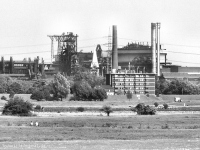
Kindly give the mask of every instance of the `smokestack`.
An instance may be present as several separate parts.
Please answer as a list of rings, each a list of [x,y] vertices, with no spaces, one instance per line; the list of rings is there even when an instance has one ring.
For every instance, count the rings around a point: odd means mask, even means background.
[[[157,38],[157,75],[160,76],[160,23],[155,24],[158,26],[156,26],[157,32],[157,36],[156,34]]]
[[[112,44],[112,69],[116,69],[117,71],[118,67],[118,57],[117,42],[117,26],[115,25],[113,25],[113,29]]]
[[[151,41],[152,55],[152,73],[156,74],[156,24],[155,23],[151,23]]]

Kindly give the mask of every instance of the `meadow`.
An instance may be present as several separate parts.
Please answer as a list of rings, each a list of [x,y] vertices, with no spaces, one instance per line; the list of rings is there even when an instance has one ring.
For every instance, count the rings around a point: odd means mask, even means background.
[[[48,116],[42,117],[38,116],[32,117],[0,116],[0,131],[1,135],[0,140],[0,147],[8,145],[24,143],[25,141],[25,149],[35,142],[39,146],[45,146],[49,149],[55,149],[59,145],[68,149],[96,149],[94,148],[103,149],[114,148],[118,149],[120,148],[132,149],[132,147],[144,149],[171,149],[180,148],[197,149],[200,147],[199,143],[200,137],[200,114],[174,114],[172,113],[151,115],[145,116],[137,115],[133,112],[131,112],[130,107],[142,102],[149,105],[153,105],[155,101],[161,105],[166,103],[172,106],[182,107],[184,103],[192,107],[200,107],[200,100],[197,98],[191,99],[183,98],[183,102],[179,103],[175,103],[172,96],[166,97],[165,98],[152,96],[148,97],[143,95],[139,100],[134,94],[133,99],[129,100],[124,95],[118,96],[109,96],[105,101],[69,101],[70,96],[62,101],[39,101],[31,100],[29,95],[17,95],[34,104],[34,106],[39,105],[47,109],[54,108],[61,108],[68,111],[76,111],[76,107],[84,107],[87,112],[87,110],[94,111],[98,110],[104,105],[109,105],[116,111],[130,111],[130,115],[126,116],[118,116],[110,114],[110,118],[105,115],[89,116]],[[39,122],[39,127],[29,125],[31,121],[35,122]],[[0,99],[0,106],[3,107],[6,101]],[[55,111],[59,114],[59,109]],[[80,147],[81,144],[84,148]]]
[[[0,129],[1,135],[0,140],[1,142],[6,141],[47,141],[82,140],[103,140],[107,139],[114,140],[136,140],[159,139],[200,139],[200,114],[182,114],[176,115],[170,114],[172,115],[165,115],[143,116],[135,115],[127,117],[108,116],[99,116],[91,117],[92,116],[77,117],[14,117],[0,116]],[[33,126],[29,126],[31,121],[35,122],[38,121],[39,123],[39,127]]]

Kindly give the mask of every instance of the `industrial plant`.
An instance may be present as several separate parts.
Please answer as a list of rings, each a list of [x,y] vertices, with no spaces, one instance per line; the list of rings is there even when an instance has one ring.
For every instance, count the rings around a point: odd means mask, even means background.
[[[174,77],[194,82],[198,80],[200,69],[199,67],[183,67],[175,65],[167,61],[167,53],[165,49],[162,49],[160,42],[160,35],[161,23],[151,23],[151,44],[142,42],[135,42],[127,43],[127,45],[119,48],[118,45],[117,28],[116,24],[112,26],[112,40],[110,50],[102,50],[101,45],[97,43],[96,49],[90,52],[77,51],[78,45],[78,35],[71,32],[64,33],[60,35],[50,35],[46,36],[51,39],[51,57],[52,63],[45,63],[43,58],[36,57],[33,61],[29,58],[28,60],[25,59],[21,61],[13,60],[12,56],[9,60],[4,60],[3,56],[1,57],[0,68],[0,73],[6,75],[17,78],[26,80],[30,79],[39,78],[42,76],[50,77],[59,72],[60,72],[68,76],[74,75],[78,69],[84,69],[84,71],[90,72],[98,76],[102,76],[106,78],[106,84],[110,86],[109,93],[115,94],[120,91],[125,94],[129,91],[136,94],[155,94],[155,84],[156,76],[160,77],[162,73],[166,79],[173,79]],[[54,52],[54,45],[56,41],[57,46],[56,55]],[[106,56],[102,54],[106,52]]]

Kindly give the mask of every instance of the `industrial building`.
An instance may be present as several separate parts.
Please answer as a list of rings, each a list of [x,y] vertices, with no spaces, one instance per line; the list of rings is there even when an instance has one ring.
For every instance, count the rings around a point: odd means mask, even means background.
[[[114,88],[114,94],[115,94],[120,90],[125,94],[129,91],[130,91],[135,94],[155,94],[155,75],[160,76],[160,23],[152,23],[151,26],[151,46],[147,45],[131,44],[127,44],[129,45],[118,50],[117,43],[117,26],[113,26],[112,47],[112,63],[111,67],[112,69],[111,73],[110,73],[106,75],[106,79],[107,85],[112,85],[110,86]],[[165,58],[166,57],[165,53],[163,53]]]
[[[200,67],[183,67],[174,65],[170,62],[167,61],[167,53],[165,49],[162,49],[160,42],[160,23],[151,23],[151,44],[142,42],[132,42],[123,47],[118,48],[117,40],[117,26],[113,26],[112,45],[112,50],[102,50],[101,45],[97,44],[96,49],[92,52],[82,52],[84,51],[77,52],[78,42],[78,35],[71,32],[64,33],[60,35],[47,35],[51,40],[51,53],[52,63],[46,63],[42,60],[40,63],[38,57],[32,61],[30,59],[21,61],[13,60],[12,57],[8,60],[4,60],[4,57],[1,58],[0,65],[0,74],[29,79],[36,78],[44,74],[47,76],[51,76],[59,72],[65,73],[67,75],[73,75],[75,72],[75,68],[80,67],[84,68],[86,71],[90,71],[98,75],[106,77],[107,85],[110,85],[115,93],[119,90],[123,91],[124,94],[129,90],[135,93],[145,94],[146,93],[155,94],[155,76],[159,76],[163,74],[165,78],[171,80],[175,78],[184,79],[188,81],[195,82],[200,80]],[[57,53],[58,54],[54,55],[54,48],[55,40],[57,43]],[[105,56],[105,52],[107,53]]]
[[[42,59],[40,64],[39,60],[39,57],[35,58],[33,61],[29,58],[28,60],[24,59],[23,61],[14,61],[12,57],[10,57],[10,60],[4,60],[4,57],[1,57],[0,66],[0,74],[2,74],[17,78],[26,80],[29,79],[37,78],[43,75],[44,73],[44,67],[45,67],[43,59]]]

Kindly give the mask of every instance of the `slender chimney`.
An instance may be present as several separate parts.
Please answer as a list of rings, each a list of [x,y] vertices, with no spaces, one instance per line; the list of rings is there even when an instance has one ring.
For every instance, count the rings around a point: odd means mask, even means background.
[[[113,25],[113,29],[112,44],[112,69],[116,69],[117,71],[118,67],[118,57],[117,42],[117,26],[115,25]]]
[[[157,25],[156,30],[157,28],[157,75],[160,76],[160,23],[155,24]]]
[[[156,74],[156,24],[155,23],[151,23],[151,41],[152,55],[152,73]]]

